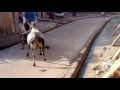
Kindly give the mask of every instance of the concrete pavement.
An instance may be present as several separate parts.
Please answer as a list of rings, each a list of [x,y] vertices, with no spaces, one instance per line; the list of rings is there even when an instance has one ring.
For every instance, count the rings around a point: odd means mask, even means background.
[[[0,77],[3,78],[3,77],[8,78],[6,77],[13,78],[15,77],[20,78],[63,78],[67,73],[71,67],[71,66],[80,50],[82,49],[90,37],[103,22],[109,19],[110,18],[88,18],[90,19],[85,19],[76,21],[65,25],[57,28],[55,30],[48,32],[44,34],[45,36],[46,44],[51,46],[49,50],[45,50],[47,60],[45,63],[40,55],[39,57],[39,50],[36,50],[36,65],[38,66],[34,67],[32,66],[33,62],[32,61],[32,56],[28,57],[26,57],[26,50],[21,50],[21,44],[16,45],[4,50],[0,51]]]

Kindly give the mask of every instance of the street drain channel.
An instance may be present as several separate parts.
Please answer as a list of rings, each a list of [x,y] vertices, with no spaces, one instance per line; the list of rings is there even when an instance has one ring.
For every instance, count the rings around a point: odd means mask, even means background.
[[[96,35],[97,35],[96,38],[94,40],[91,46],[91,45],[87,55],[84,61],[82,66],[81,67],[78,72],[76,76],[76,78],[83,78],[86,70],[87,66],[90,60],[90,61],[95,47],[96,46],[99,36],[101,33],[102,30],[105,28],[106,25],[111,21],[112,18],[110,18],[100,29],[97,33]],[[98,35],[97,35],[98,34]]]
[[[78,73],[77,78],[83,78],[85,71],[90,60],[92,56],[92,54],[97,43],[98,37],[100,36],[97,36],[97,37],[93,43],[86,58],[81,68]]]

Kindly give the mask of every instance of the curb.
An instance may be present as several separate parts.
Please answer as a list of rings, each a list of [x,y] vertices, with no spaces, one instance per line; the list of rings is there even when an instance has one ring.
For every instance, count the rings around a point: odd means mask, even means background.
[[[41,19],[37,21],[42,21],[49,22],[52,20],[50,19]]]
[[[21,40],[18,33],[17,35],[16,33],[17,37],[18,35],[17,40],[14,40],[10,41],[10,44],[9,41],[3,42],[0,44],[0,51],[4,49],[8,48],[21,42]],[[14,35],[14,34],[13,33],[13,35]],[[3,38],[3,40],[4,40],[4,39]]]
[[[95,31],[93,35],[90,36],[90,38],[83,49],[79,52],[78,56],[75,60],[71,66],[71,67],[68,72],[65,76],[64,78],[76,78],[79,71],[82,66],[82,65],[84,62],[85,58],[86,58],[89,51],[92,45],[92,44],[96,38],[107,24],[109,22],[110,22],[111,19],[109,19],[109,20],[104,22],[97,30],[98,31]]]
[[[0,51],[4,49],[8,48],[17,44],[21,42],[21,40],[19,40],[17,41],[12,43],[8,45],[7,42],[5,45],[1,45],[0,50]]]
[[[43,32],[41,33],[45,33],[54,29],[61,26],[71,23],[78,20],[84,19],[86,18],[80,18],[82,19],[71,20],[67,22],[63,23],[61,22],[57,22],[57,23],[54,27],[43,29]],[[54,23],[55,23],[55,22],[54,21]]]

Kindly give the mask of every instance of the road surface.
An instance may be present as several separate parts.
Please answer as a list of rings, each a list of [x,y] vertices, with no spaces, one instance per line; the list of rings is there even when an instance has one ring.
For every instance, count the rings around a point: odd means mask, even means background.
[[[87,42],[89,38],[93,33],[101,24],[104,20],[108,20],[110,18],[89,18],[87,19],[79,20],[65,25],[57,28],[52,31],[48,32],[44,34],[46,42],[46,44],[50,46],[50,49],[45,51],[47,61],[45,63],[43,60],[42,56],[39,55],[39,50],[36,50],[35,55],[36,53],[36,67],[33,67],[33,66],[32,56],[30,52],[30,57],[26,57],[27,50],[27,46],[26,45],[25,50],[21,50],[22,45],[20,44],[13,46],[4,50],[0,51],[0,78],[62,78],[65,76],[78,53],[84,46],[86,42]]]

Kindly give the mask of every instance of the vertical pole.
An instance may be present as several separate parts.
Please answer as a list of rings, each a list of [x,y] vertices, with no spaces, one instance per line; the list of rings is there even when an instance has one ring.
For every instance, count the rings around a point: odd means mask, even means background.
[[[114,46],[117,41],[120,40],[120,34],[119,34],[116,39],[112,42],[111,46]]]
[[[43,18],[43,12],[41,12],[41,18]]]

